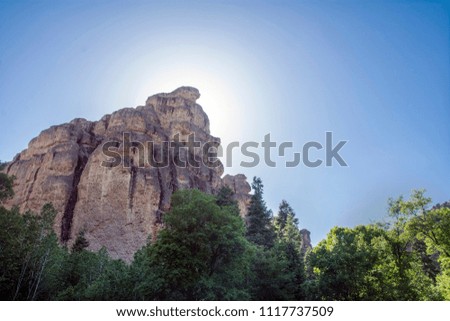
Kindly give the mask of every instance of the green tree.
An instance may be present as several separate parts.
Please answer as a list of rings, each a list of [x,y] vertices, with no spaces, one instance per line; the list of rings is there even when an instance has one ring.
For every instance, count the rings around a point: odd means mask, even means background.
[[[43,296],[46,291],[46,279],[48,275],[48,271],[55,262],[55,254],[60,250],[56,236],[53,230],[53,222],[56,215],[56,212],[51,204],[45,204],[38,216],[30,212],[21,215],[17,209],[7,210],[0,207],[0,227],[3,231],[0,240],[0,245],[1,275],[0,279],[2,298],[10,300],[34,300]]]
[[[248,295],[245,288],[245,279],[248,268],[248,254],[249,246],[244,236],[244,225],[242,219],[230,210],[228,206],[220,207],[213,196],[205,194],[197,190],[183,190],[175,192],[172,196],[171,210],[165,216],[165,228],[159,232],[156,242],[149,245],[136,255],[133,275],[141,275],[136,296],[142,299],[187,300],[216,300],[247,299]]]
[[[307,263],[313,274],[307,284],[308,298],[315,300],[360,300],[391,299],[385,291],[390,288],[377,266],[383,261],[381,253],[372,244],[383,238],[385,231],[375,226],[359,226],[354,229],[335,227],[329,232],[325,240],[321,241],[307,256]]]
[[[15,177],[11,177],[4,173],[0,173],[0,204],[1,204],[6,200],[14,196],[13,186],[14,178]]]
[[[295,216],[295,214],[292,208],[286,200],[282,200],[281,205],[280,203],[278,213],[277,215],[274,222],[275,224],[275,228],[278,234],[283,233],[289,218],[292,221],[291,224],[297,227],[298,225],[298,220]]]
[[[293,210],[287,201],[283,200],[280,205],[278,213],[274,220],[274,226],[277,237],[276,250],[283,252],[283,257],[287,262],[287,271],[291,278],[290,296],[296,300],[300,300],[304,298],[304,295],[302,285],[305,280],[304,260],[303,253],[301,253],[301,243],[302,241],[300,231],[298,227],[298,221]]]
[[[445,206],[439,206],[435,207],[430,210],[423,209],[418,211],[407,202],[409,213],[412,218],[407,227],[413,232],[415,236],[425,241],[432,252],[439,252],[442,257],[450,258],[450,208]],[[420,195],[414,197],[418,198],[424,191],[415,191]]]
[[[262,246],[265,248],[270,248],[274,245],[275,235],[272,223],[272,214],[270,210],[269,211],[263,198],[263,185],[260,178],[254,177],[252,185],[254,192],[251,199],[247,215],[247,230],[246,235],[248,240],[257,245]]]
[[[225,206],[235,205],[236,203],[233,198],[234,194],[233,190],[229,187],[227,186],[223,186],[225,187],[220,188],[218,192],[216,198],[216,204],[222,207]]]
[[[109,258],[107,259],[106,264],[97,278],[89,284],[85,291],[85,298],[88,300],[132,300],[132,291],[133,287],[132,280],[130,276],[130,267],[121,260],[113,260]],[[102,255],[102,253],[98,253],[97,256]]]
[[[295,287],[298,286],[294,283],[294,272],[290,269],[289,262],[283,249],[279,248],[276,245],[268,250],[260,246],[254,246],[254,253],[251,259],[251,271],[249,287],[252,300],[295,300]]]
[[[226,207],[227,208],[231,211],[237,215],[240,215],[240,213],[238,205],[235,199],[234,198],[234,193],[232,189],[227,186],[225,186],[220,189],[216,197],[216,204],[222,208]]]
[[[26,223],[16,207],[10,210],[0,206],[0,230],[2,231],[0,234],[0,300],[9,300],[13,299],[15,293],[17,281],[21,273],[21,266],[20,262],[24,259],[29,251],[30,243],[30,235],[25,233]]]
[[[60,268],[53,277],[55,282],[54,297],[59,300],[73,300],[102,299],[126,299],[126,297],[113,297],[114,293],[104,293],[108,288],[107,283],[108,277],[104,277],[110,267],[115,264],[108,255],[106,250],[102,249],[96,253],[83,249],[78,251],[68,252],[61,264]]]
[[[423,262],[423,250],[417,251],[417,234],[411,226],[411,222],[416,218],[425,215],[427,207],[432,200],[424,196],[424,190],[414,190],[409,200],[406,200],[401,196],[396,199],[389,199],[389,221],[384,225],[387,232],[386,236],[386,240],[390,248],[394,264],[391,270],[395,275],[395,286],[392,288],[397,291],[396,299],[409,300],[431,299],[439,297],[434,296],[432,277],[427,272]]]
[[[447,203],[443,205],[438,205],[429,210],[426,208],[431,201],[424,196],[424,190],[419,191],[414,191],[411,200],[402,203],[404,211],[408,213],[408,215],[412,217],[408,223],[407,227],[412,235],[418,239],[418,242],[423,242],[422,248],[422,257],[426,268],[431,277],[436,279],[438,289],[446,300],[450,300],[450,207]],[[436,263],[438,263],[438,267],[436,269]]]
[[[86,239],[84,230],[81,230],[78,234],[72,246],[72,252],[80,252],[83,250],[88,248],[89,246],[89,241]]]

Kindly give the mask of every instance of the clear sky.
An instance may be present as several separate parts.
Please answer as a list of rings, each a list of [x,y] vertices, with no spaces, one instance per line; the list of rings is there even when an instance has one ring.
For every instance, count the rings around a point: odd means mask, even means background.
[[[243,157],[236,154],[233,167],[225,169],[230,174],[242,172],[250,178],[256,174],[263,179],[267,203],[274,211],[283,198],[296,210],[301,226],[310,229],[314,243],[322,239],[333,225],[352,226],[379,220],[386,214],[386,201],[389,196],[407,195],[414,188],[425,188],[436,203],[450,199],[450,119],[449,4],[445,1],[355,1],[27,1],[0,1],[0,160],[9,160],[43,129],[79,117],[95,120],[120,108],[144,104],[146,97],[154,93],[171,91],[182,85],[196,86],[203,96],[198,101],[210,117],[212,134],[221,138],[225,145],[232,141],[261,141],[268,132],[276,142],[292,141],[299,152],[303,143],[314,140],[324,143],[326,131],[332,131],[335,139],[349,141],[340,151],[349,167],[286,168],[282,164],[272,169],[263,164],[254,168],[240,168],[239,162]]]

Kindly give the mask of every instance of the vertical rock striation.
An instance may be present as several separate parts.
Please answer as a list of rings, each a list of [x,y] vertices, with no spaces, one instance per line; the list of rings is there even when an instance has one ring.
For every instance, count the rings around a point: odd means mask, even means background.
[[[312,249],[312,247],[310,235],[310,231],[309,231],[306,229],[302,229],[301,231],[300,229],[301,239],[301,251],[302,253],[306,253],[308,250]]]
[[[6,206],[18,206],[22,211],[29,210],[36,212],[47,202],[52,202],[59,213],[55,220],[54,228],[59,234],[61,241],[70,245],[78,233],[83,229],[93,251],[105,247],[112,257],[130,261],[135,252],[145,244],[150,237],[154,237],[163,224],[163,216],[170,206],[170,197],[176,189],[195,188],[214,195],[222,186],[229,186],[235,193],[242,215],[244,215],[249,201],[250,187],[244,175],[226,176],[222,179],[223,165],[213,168],[204,165],[180,167],[169,162],[168,166],[150,166],[149,157],[159,161],[166,155],[165,142],[171,141],[177,133],[182,141],[187,141],[189,134],[195,134],[195,141],[220,143],[219,139],[210,135],[208,116],[196,102],[200,95],[197,89],[190,87],[181,87],[170,93],[159,94],[149,97],[144,106],[121,109],[95,122],[79,119],[44,130],[39,136],[31,140],[27,149],[18,154],[5,170],[7,174],[16,176],[14,198],[8,201]],[[109,149],[119,155],[130,155],[117,166],[113,166],[111,159],[105,155],[104,148],[108,142],[113,142]],[[189,153],[188,149],[182,148],[179,155],[172,155],[169,148],[168,156],[185,160]],[[124,141],[124,132],[129,135],[130,145]],[[199,160],[201,150],[197,148],[194,152]],[[146,148],[148,142],[152,142],[151,153]]]

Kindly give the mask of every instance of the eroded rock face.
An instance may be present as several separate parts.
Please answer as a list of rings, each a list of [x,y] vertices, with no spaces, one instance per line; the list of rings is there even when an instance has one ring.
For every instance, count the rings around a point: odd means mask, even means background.
[[[227,184],[234,192],[243,216],[250,198],[250,187],[244,175],[226,176],[222,179],[223,165],[212,167],[200,162],[200,166],[175,166],[171,160],[167,166],[151,166],[149,157],[162,160],[164,143],[172,140],[177,133],[182,141],[187,141],[189,134],[195,134],[195,141],[220,143],[219,139],[210,135],[208,117],[196,102],[200,95],[197,89],[190,87],[181,87],[173,92],[149,97],[145,105],[134,108],[124,108],[93,122],[82,119],[76,119],[66,124],[51,127],[30,141],[28,148],[20,153],[5,169],[6,174],[16,176],[14,197],[5,204],[9,207],[17,205],[22,211],[29,210],[36,212],[47,202],[51,202],[58,211],[54,227],[62,242],[71,244],[78,233],[83,229],[93,251],[105,246],[111,256],[129,261],[137,250],[143,246],[162,226],[164,213],[169,209],[171,194],[178,189],[195,188],[213,194]],[[112,158],[105,155],[104,150],[108,142],[113,142],[109,149],[122,157],[119,166],[112,164]],[[188,149],[181,149],[179,155],[173,155],[169,149],[168,158],[187,159]],[[154,142],[151,152],[141,150],[141,145],[147,147],[147,142]],[[129,136],[130,144],[124,143],[124,132]]]
[[[306,229],[302,229],[301,231],[300,229],[301,239],[301,251],[302,253],[306,253],[308,250],[312,249],[312,247],[310,235],[310,231]]]
[[[234,197],[238,204],[240,212],[243,217],[247,213],[248,205],[249,207],[251,197],[250,192],[251,192],[251,188],[247,180],[246,176],[242,174],[232,175],[226,175],[222,178],[222,186],[228,186],[234,193]]]

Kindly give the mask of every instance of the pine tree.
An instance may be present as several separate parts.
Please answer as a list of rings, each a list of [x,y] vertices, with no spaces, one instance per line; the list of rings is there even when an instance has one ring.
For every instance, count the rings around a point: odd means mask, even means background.
[[[271,248],[274,244],[275,235],[272,224],[272,212],[266,208],[266,204],[263,198],[263,186],[261,178],[254,177],[252,185],[254,192],[251,199],[247,215],[247,229],[246,236],[249,241],[266,248]]]
[[[237,203],[236,202],[233,198],[234,194],[233,190],[227,186],[223,186],[218,192],[216,198],[216,204],[220,206],[220,207],[227,206],[235,205]]]
[[[85,237],[85,231],[83,230],[81,230],[78,234],[76,239],[72,247],[72,252],[80,252],[88,247],[89,247],[89,242]]]
[[[275,226],[278,233],[282,235],[285,230],[289,220],[294,227],[298,227],[298,220],[295,216],[295,214],[292,208],[286,200],[282,200],[281,205],[280,203],[278,214],[274,221],[275,221]]]
[[[290,283],[286,290],[288,297],[298,300],[304,299],[304,293],[301,285],[304,281],[305,277],[304,272],[303,256],[301,252],[301,234],[298,227],[298,220],[295,216],[294,211],[287,201],[283,200],[280,205],[277,217],[274,220],[274,226],[277,237],[277,250],[286,261],[287,270],[283,272],[290,279]]]
[[[13,197],[14,196],[13,185],[15,177],[13,176],[11,177],[4,173],[0,173],[0,205],[4,201]]]

